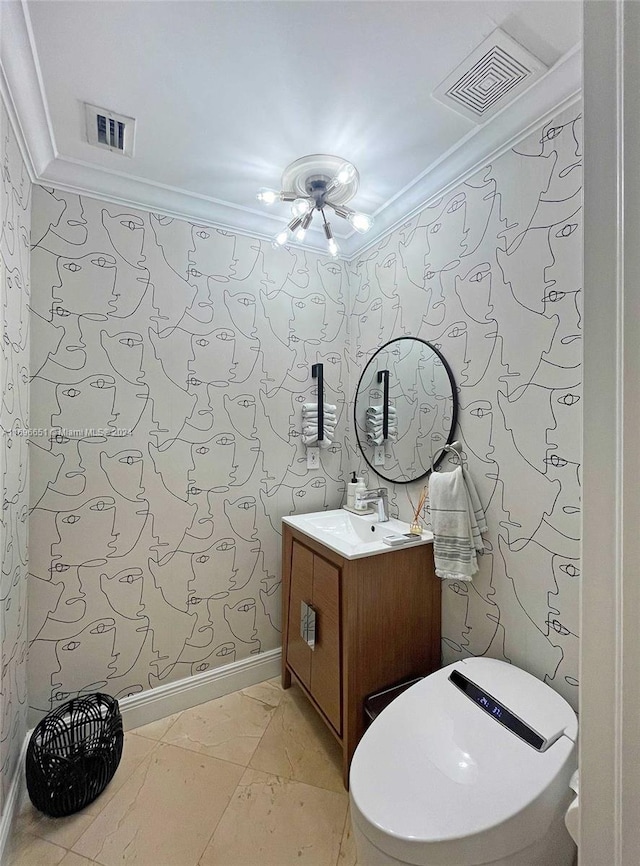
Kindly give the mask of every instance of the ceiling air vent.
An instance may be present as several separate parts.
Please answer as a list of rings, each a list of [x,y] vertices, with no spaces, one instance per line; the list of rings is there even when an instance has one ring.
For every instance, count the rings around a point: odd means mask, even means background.
[[[132,156],[135,122],[133,118],[125,116],[85,103],[86,133],[89,144],[128,156]]]
[[[500,29],[496,30],[455,69],[433,92],[433,97],[443,104],[479,124],[484,122],[504,107],[546,71],[546,66]]]

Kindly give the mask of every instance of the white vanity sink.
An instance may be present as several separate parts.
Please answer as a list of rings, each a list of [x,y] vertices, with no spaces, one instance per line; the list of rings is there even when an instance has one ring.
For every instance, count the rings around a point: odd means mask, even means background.
[[[433,542],[432,532],[425,532],[415,540],[410,540],[405,544],[398,546],[391,546],[383,542],[384,536],[401,535],[409,532],[410,527],[408,523],[392,518],[385,522],[380,523],[376,514],[359,516],[342,509],[283,517],[284,522],[334,551],[346,559],[356,559]]]

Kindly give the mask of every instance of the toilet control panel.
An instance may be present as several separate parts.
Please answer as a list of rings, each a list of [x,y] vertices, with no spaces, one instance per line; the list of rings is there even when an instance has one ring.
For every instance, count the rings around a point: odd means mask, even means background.
[[[453,670],[448,679],[489,715],[538,751],[542,751],[550,744],[534,730],[488,693],[457,670]]]

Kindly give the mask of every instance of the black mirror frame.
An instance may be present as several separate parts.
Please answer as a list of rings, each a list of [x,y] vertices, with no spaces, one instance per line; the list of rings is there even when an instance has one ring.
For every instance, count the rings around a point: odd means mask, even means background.
[[[382,474],[379,467],[374,466],[367,457],[358,434],[357,418],[356,414],[357,396],[369,366],[380,352],[392,344],[404,340],[410,340],[422,343],[430,348],[440,359],[447,374],[451,386],[452,400],[453,406],[451,427],[445,444],[450,444],[454,439],[454,433],[456,428],[458,415],[458,394],[453,373],[448,363],[440,351],[431,343],[418,337],[408,336],[401,336],[393,339],[384,344],[370,357],[361,374],[355,394],[353,406],[353,417],[355,434],[359,449],[366,463],[374,473],[387,482],[397,484],[406,484],[413,483],[427,476],[440,465],[445,456],[444,449],[431,468],[415,478],[408,480],[398,480]]]

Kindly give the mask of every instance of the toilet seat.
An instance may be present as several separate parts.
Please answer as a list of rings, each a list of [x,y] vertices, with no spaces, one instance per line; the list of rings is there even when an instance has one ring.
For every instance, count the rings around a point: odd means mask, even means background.
[[[350,792],[353,821],[374,846],[403,863],[466,866],[490,862],[532,845],[557,816],[559,798],[569,799],[568,781],[576,765],[577,719],[568,702],[540,681],[520,669],[492,659],[469,659],[441,669],[404,692],[372,724],[358,746],[351,765]],[[507,705],[512,712],[534,726],[551,744],[541,753],[499,723],[449,681],[449,674],[456,668]]]

